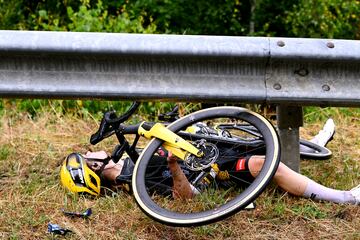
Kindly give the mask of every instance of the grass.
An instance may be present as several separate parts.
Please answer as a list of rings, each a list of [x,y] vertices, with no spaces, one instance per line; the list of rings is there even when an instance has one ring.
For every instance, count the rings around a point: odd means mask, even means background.
[[[64,237],[55,237],[47,233],[47,224],[51,222],[72,230],[72,234],[67,235],[64,239],[286,239],[290,238],[299,239],[360,239],[360,207],[354,206],[333,204],[294,197],[280,190],[273,184],[258,198],[256,210],[241,212],[221,222],[200,227],[188,228],[176,228],[165,226],[150,219],[141,212],[132,197],[125,193],[120,192],[94,199],[73,195],[65,191],[59,183],[59,167],[65,156],[74,151],[83,152],[104,149],[110,153],[115,143],[115,139],[108,139],[95,146],[91,146],[88,142],[90,135],[98,128],[98,122],[91,117],[78,118],[70,114],[58,114],[53,111],[45,111],[33,117],[23,113],[5,111],[1,117],[0,156],[0,239],[59,239]],[[305,125],[300,134],[306,139],[316,134],[328,116],[333,116],[337,126],[335,139],[327,146],[334,152],[331,160],[324,161],[302,160],[301,165],[301,172],[326,186],[342,189],[348,189],[360,183],[360,112],[356,109],[315,109],[315,113],[305,111]],[[82,211],[89,207],[93,208],[93,215],[88,219],[69,218],[63,215],[60,209],[64,208],[70,211]]]

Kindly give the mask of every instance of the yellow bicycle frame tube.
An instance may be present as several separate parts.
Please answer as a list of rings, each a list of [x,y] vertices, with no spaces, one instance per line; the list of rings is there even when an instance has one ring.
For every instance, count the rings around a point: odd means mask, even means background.
[[[185,160],[188,152],[200,158],[204,153],[190,143],[165,127],[162,123],[155,123],[149,130],[145,130],[143,127],[144,122],[139,125],[138,132],[139,135],[149,139],[154,137],[164,141],[163,147],[164,146],[166,150],[170,151],[176,156],[183,160]]]

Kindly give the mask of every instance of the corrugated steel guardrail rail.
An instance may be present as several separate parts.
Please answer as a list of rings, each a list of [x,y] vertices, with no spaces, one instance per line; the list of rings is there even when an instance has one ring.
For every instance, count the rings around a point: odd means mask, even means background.
[[[241,102],[260,103],[271,103],[279,106],[279,123],[281,142],[292,142],[283,148],[285,156],[291,158],[297,143],[294,139],[298,138],[298,128],[302,123],[301,105],[343,106],[360,106],[360,41],[347,40],[306,39],[288,38],[206,36],[166,35],[102,33],[49,32],[27,31],[0,31],[0,97],[39,98],[91,98],[114,99],[139,99],[143,100],[158,99],[189,101]],[[297,158],[294,169],[298,163]]]
[[[0,31],[0,96],[61,98],[72,97],[124,98],[141,99],[169,99],[180,100],[262,102],[310,105],[355,106],[360,105],[360,42],[347,40],[302,39],[253,37],[195,36],[97,33],[16,31]]]

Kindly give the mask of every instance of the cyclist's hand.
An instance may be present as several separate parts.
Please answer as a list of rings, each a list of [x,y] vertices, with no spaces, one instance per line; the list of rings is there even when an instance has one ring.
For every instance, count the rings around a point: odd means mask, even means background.
[[[158,152],[157,150],[158,155],[162,157],[166,157],[167,158],[169,154],[169,153],[165,148],[161,146],[160,148],[159,146]]]
[[[86,158],[93,159],[104,159],[108,158],[108,156],[106,152],[102,150],[103,151],[93,152],[88,151],[85,155]]]
[[[168,154],[167,158],[167,162],[171,164],[174,163],[176,163],[178,159],[175,155],[171,154],[173,153],[169,151]]]
[[[172,163],[177,162],[178,158],[174,155],[173,156],[172,152],[168,151],[163,147],[160,147],[157,152],[159,155],[159,156],[163,157],[167,159],[168,163]]]

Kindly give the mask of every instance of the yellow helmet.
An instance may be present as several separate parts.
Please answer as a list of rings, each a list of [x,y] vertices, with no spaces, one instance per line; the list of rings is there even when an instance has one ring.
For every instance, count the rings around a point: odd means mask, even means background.
[[[86,162],[84,158],[81,154],[77,153],[72,153],[65,159],[62,165],[60,172],[60,177],[62,185],[66,188],[75,193],[88,193],[95,196],[99,195],[100,191],[100,179],[98,175],[87,166]]]

